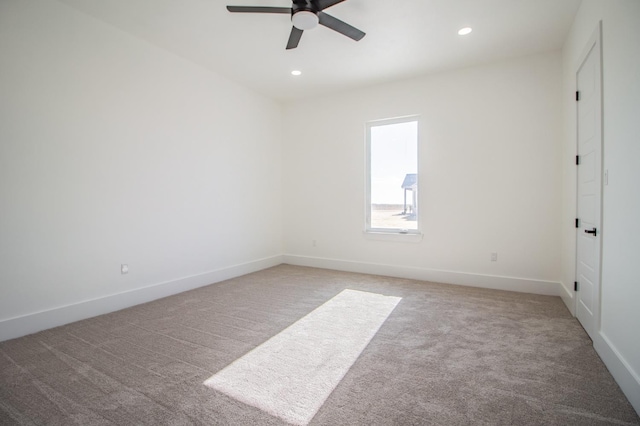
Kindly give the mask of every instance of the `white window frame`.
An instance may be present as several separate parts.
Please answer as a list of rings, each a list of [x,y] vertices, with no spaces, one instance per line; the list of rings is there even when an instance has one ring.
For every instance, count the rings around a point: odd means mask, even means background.
[[[421,211],[418,207],[418,213],[416,217],[417,229],[383,228],[372,228],[371,223],[371,129],[375,127],[411,122],[417,122],[417,170],[418,188],[420,188],[420,133],[421,121],[419,115],[413,115],[400,117],[370,121],[366,123],[366,136],[365,161],[366,165],[365,170],[366,175],[365,178],[365,226],[364,233],[369,239],[388,240],[401,240],[418,241],[422,240]],[[417,205],[420,206],[420,192],[418,190],[418,196]]]

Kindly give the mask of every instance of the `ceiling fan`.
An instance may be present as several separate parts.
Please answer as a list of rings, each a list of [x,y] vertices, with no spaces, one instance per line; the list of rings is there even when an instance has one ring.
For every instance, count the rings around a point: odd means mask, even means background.
[[[346,0],[292,0],[292,7],[244,6],[227,6],[228,12],[245,13],[261,13],[290,14],[293,25],[287,45],[285,49],[292,49],[297,47],[304,30],[308,30],[314,28],[319,24],[338,32],[356,41],[358,41],[364,37],[365,33],[358,29],[322,11]]]

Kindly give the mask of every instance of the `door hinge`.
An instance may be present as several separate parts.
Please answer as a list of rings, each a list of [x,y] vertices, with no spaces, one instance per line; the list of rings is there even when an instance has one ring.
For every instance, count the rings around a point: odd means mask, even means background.
[[[578,291],[578,283],[576,280],[574,283],[574,291]]]
[[[576,101],[579,101],[580,99],[580,92],[578,91],[576,91]]]
[[[578,155],[576,155],[576,163],[574,164],[579,165],[580,163],[580,156]]]
[[[575,228],[579,228],[579,218],[576,218],[575,221]]]

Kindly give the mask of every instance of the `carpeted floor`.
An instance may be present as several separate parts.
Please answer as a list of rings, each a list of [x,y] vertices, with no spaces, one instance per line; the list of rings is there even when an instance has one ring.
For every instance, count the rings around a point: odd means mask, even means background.
[[[0,424],[92,425],[101,424],[160,425],[164,424],[281,425],[283,421],[203,385],[204,381],[347,288],[403,298],[309,424],[313,425],[430,425],[576,425],[625,424],[640,425],[640,420],[592,348],[589,338],[559,298],[479,289],[283,265],[267,270],[106,315],[0,343]]]

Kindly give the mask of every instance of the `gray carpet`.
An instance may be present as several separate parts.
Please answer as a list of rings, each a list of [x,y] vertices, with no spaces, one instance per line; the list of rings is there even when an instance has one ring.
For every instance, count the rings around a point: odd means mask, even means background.
[[[640,420],[591,346],[589,338],[559,298],[479,289],[283,265],[267,270],[106,315],[0,343],[0,424],[92,425],[97,424],[159,425],[163,424],[282,425],[282,421],[203,385],[204,380],[341,292],[349,288],[403,298],[310,423],[314,425],[401,425],[422,424],[445,425],[576,425],[627,424],[640,425]]]

